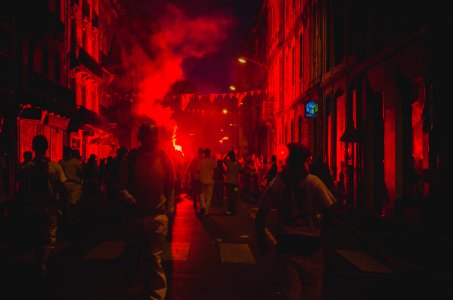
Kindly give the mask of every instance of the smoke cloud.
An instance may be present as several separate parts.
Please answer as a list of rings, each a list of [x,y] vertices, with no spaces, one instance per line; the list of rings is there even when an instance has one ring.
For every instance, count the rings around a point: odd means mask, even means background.
[[[121,46],[121,58],[125,73],[123,79],[127,85],[132,86],[138,90],[138,101],[134,104],[133,113],[138,116],[145,116],[155,119],[159,125],[174,126],[175,122],[171,119],[172,111],[168,108],[161,106],[161,100],[170,90],[174,83],[186,79],[182,64],[188,59],[198,59],[217,51],[228,37],[236,21],[227,13],[220,11],[205,11],[201,14],[191,13],[175,4],[164,1],[151,3],[143,1],[127,8],[130,12],[129,25],[127,33],[123,32],[120,42]]]

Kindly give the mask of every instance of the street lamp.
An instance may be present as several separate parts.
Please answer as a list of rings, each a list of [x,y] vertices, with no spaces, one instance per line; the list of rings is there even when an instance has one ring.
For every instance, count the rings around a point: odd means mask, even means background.
[[[242,56],[238,58],[238,62],[242,64],[246,64],[248,62],[254,63],[254,64],[258,65],[263,68],[267,71],[268,71],[268,66],[256,60],[250,58],[248,57]]]
[[[257,72],[260,70],[253,70],[256,72],[250,72],[246,75],[251,75],[246,79],[253,82],[250,83],[253,86],[258,86],[261,90],[266,91],[268,83],[267,82],[269,74],[269,67],[264,63],[252,58],[244,56],[241,56],[236,60],[241,64],[251,63],[265,70],[265,72]],[[265,101],[269,101],[269,96],[267,92],[265,97],[261,97],[256,101],[260,101],[260,110],[259,114],[263,112],[263,108],[262,103],[263,105]],[[269,142],[270,138],[269,136],[271,127],[266,126],[268,130],[268,140],[267,151],[269,157],[270,147]],[[256,143],[254,138],[253,148],[258,149],[264,146]],[[256,111],[252,106],[252,114]],[[257,129],[254,125],[254,131]],[[261,118],[264,116],[262,115],[259,117]]]

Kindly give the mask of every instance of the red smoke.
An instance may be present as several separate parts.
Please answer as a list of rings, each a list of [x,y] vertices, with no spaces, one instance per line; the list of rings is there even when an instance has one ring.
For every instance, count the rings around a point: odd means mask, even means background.
[[[132,45],[127,40],[123,46],[127,48],[122,51],[122,60],[127,67],[128,74],[137,85],[139,91],[138,100],[133,109],[134,114],[147,116],[156,120],[158,124],[172,127],[176,124],[171,119],[173,113],[170,109],[162,107],[160,101],[168,92],[175,82],[185,79],[182,64],[187,58],[200,58],[210,53],[217,51],[222,42],[228,37],[228,33],[233,24],[233,20],[223,15],[196,16],[191,17],[174,4],[165,3],[159,10],[159,15],[154,18],[152,24],[148,24],[143,28],[144,32],[140,32],[135,35],[141,41]],[[149,36],[145,35],[149,32]]]

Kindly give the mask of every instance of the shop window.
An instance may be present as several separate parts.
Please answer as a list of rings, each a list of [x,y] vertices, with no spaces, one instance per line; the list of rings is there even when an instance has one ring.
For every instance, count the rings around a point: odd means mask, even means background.
[[[429,193],[429,182],[427,177],[429,166],[429,135],[428,126],[425,125],[428,121],[428,109],[425,102],[425,86],[422,80],[416,82],[416,95],[411,107],[412,116],[411,120],[412,130],[412,153],[413,163],[412,167],[413,172],[411,180],[413,197],[418,198],[427,197]]]
[[[343,168],[342,167],[345,163],[345,152],[344,143],[340,141],[341,135],[345,132],[346,128],[346,121],[345,117],[346,113],[346,98],[345,93],[337,98],[336,109],[336,136],[337,140],[336,143],[337,147],[336,152],[336,167],[337,173],[335,177],[339,178]]]

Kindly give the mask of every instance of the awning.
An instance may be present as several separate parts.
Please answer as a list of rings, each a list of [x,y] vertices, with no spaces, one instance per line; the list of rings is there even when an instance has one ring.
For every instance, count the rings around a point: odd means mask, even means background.
[[[70,119],[65,117],[59,116],[52,113],[48,113],[46,118],[45,120],[45,124],[51,127],[62,129],[66,130],[68,126]]]
[[[92,139],[91,140],[89,143],[92,144],[113,145],[116,145],[117,143],[115,140],[115,139],[111,133],[108,133],[108,134],[100,136],[98,136]]]
[[[33,107],[33,109],[41,110],[54,113],[66,117],[71,117],[75,110],[75,92],[72,90],[35,72],[31,72],[29,79],[29,85],[27,90],[18,96],[18,103],[24,107],[29,106]]]
[[[68,132],[75,132],[81,128],[84,124],[88,124],[96,128],[109,132],[115,128],[114,124],[110,123],[106,117],[102,115],[87,109],[84,107],[80,106],[74,115],[71,119],[68,125]]]

